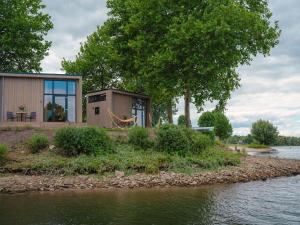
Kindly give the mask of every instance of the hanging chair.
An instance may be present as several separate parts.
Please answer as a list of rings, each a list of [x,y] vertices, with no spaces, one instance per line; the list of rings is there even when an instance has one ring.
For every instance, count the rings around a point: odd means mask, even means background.
[[[108,115],[109,113],[110,118],[114,125],[115,126],[119,128],[123,128],[127,127],[136,126],[137,124],[137,117],[135,116],[129,119],[122,119],[115,115],[111,110],[107,109]]]

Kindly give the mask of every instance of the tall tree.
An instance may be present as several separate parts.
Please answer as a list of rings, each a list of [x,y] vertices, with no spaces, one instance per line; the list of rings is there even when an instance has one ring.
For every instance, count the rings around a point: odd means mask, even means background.
[[[132,79],[136,78],[143,79],[142,86],[144,87],[152,83],[153,93],[163,86],[167,92],[169,97],[173,98],[184,94],[186,125],[190,127],[190,102],[194,102],[198,109],[202,109],[204,102],[216,100],[220,103],[218,109],[220,111],[224,110],[226,101],[230,97],[230,93],[239,86],[239,76],[235,69],[240,65],[247,64],[258,54],[268,55],[271,48],[277,44],[280,33],[277,22],[271,23],[271,13],[266,0],[179,0],[159,0],[155,1],[133,0],[108,0],[109,18],[107,25],[111,28],[110,32],[116,51],[119,56],[118,67],[122,73]]]
[[[48,14],[44,13],[43,10],[45,7],[41,0],[0,0],[0,72],[39,72],[42,70],[40,65],[42,60],[47,54],[47,52],[51,45],[51,42],[45,40],[45,37],[50,29],[52,29],[53,25]]]

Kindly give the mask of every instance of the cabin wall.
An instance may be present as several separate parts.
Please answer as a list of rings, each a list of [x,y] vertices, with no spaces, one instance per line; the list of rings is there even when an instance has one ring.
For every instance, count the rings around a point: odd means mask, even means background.
[[[113,113],[121,119],[128,119],[132,118],[132,96],[125,95],[116,93],[114,93],[113,96],[112,100],[113,104]]]
[[[98,126],[104,128],[112,128],[113,124],[107,111],[112,109],[112,92],[110,91],[105,91],[103,92],[95,93],[87,95],[87,124],[93,126]],[[90,96],[97,95],[100,94],[106,94],[106,101],[103,101],[91,103],[88,102],[88,97]],[[95,115],[95,108],[99,106],[100,111],[99,115]]]
[[[4,88],[3,92],[4,96],[3,101],[4,99],[4,121],[7,120],[6,116],[6,112],[9,111],[16,113],[16,112],[20,111],[18,107],[22,105],[26,105],[26,111],[30,113],[31,112],[37,112],[37,122],[43,122],[43,79],[24,78],[8,77],[4,77]]]

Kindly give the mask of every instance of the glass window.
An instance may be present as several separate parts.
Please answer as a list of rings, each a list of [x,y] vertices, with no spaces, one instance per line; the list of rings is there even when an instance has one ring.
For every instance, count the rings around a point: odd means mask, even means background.
[[[53,105],[52,95],[45,95],[44,98],[44,121],[49,122],[53,121],[52,120],[53,113],[52,109]]]
[[[68,94],[73,95],[77,94],[76,93],[76,85],[75,81],[68,81]]]
[[[75,96],[68,96],[67,100],[68,102],[67,116],[67,120],[70,122],[75,122],[76,118],[76,100]]]
[[[47,122],[66,122],[64,121],[75,122],[76,120],[76,81],[50,80],[46,80],[44,83],[44,121]]]
[[[44,83],[44,93],[47,94],[52,94],[52,89],[53,91],[52,87],[53,89],[53,81],[47,81],[47,79]]]
[[[65,122],[66,120],[66,97],[62,96],[55,96],[54,99],[55,102],[54,107],[54,121],[57,122]]]
[[[67,82],[65,81],[54,81],[54,94],[68,94],[66,93],[67,91]]]
[[[99,115],[100,113],[100,107],[95,107],[95,115]]]

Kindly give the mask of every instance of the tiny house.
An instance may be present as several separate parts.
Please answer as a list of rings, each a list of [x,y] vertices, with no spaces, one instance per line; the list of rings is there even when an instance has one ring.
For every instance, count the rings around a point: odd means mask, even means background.
[[[119,127],[115,120],[117,120],[125,125],[131,126],[135,125],[143,127],[151,127],[152,121],[151,102],[151,98],[148,96],[138,94],[119,90],[110,89],[100,91],[92,92],[87,95],[87,125],[93,125],[105,128],[110,128]]]
[[[45,124],[82,123],[82,80],[80,76],[67,75],[63,74],[45,74],[23,73],[0,73],[0,125],[21,125],[26,123],[39,124]]]

